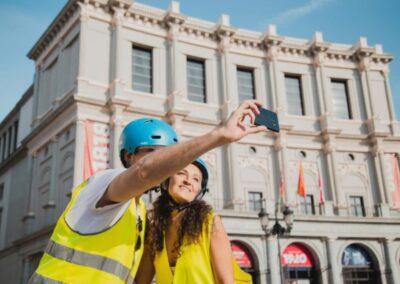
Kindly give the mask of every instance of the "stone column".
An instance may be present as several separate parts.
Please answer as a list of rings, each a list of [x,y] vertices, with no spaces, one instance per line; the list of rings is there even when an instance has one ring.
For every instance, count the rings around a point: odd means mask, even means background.
[[[397,246],[391,238],[385,238],[383,241],[384,248],[384,252],[386,265],[385,264],[386,269],[385,273],[387,278],[387,283],[390,284],[395,284],[400,283],[400,271],[398,267],[398,264],[396,260],[396,256],[395,253],[397,249]]]
[[[277,240],[276,236],[268,236],[267,239],[267,265],[269,273],[269,283],[281,283],[280,274],[280,267],[281,263],[280,258],[280,252],[278,252],[278,247]]]
[[[73,185],[73,189],[77,187],[83,180],[84,162],[84,158],[83,160],[84,154],[85,132],[85,121],[81,119],[78,118],[76,122],[75,139],[75,157],[80,157],[74,159],[74,172]]]
[[[339,271],[337,254],[338,252],[336,241],[338,240],[334,237],[326,237],[325,240],[326,248],[328,256],[328,261],[330,266],[329,269],[329,283],[332,284],[340,284],[342,283],[342,279],[341,272]]]

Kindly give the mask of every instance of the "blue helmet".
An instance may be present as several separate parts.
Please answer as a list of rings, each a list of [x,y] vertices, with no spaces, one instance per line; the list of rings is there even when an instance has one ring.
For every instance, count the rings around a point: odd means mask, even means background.
[[[202,189],[203,194],[208,190],[207,188],[208,178],[209,180],[208,168],[205,162],[202,158],[197,158],[196,160],[191,163],[195,165],[200,169],[200,170],[202,173],[202,182],[201,187],[202,185],[201,191]]]
[[[170,125],[163,121],[155,118],[142,118],[129,122],[124,128],[121,135],[119,145],[120,158],[122,163],[126,166],[124,161],[123,156],[124,151],[131,153],[135,153],[138,148],[145,146],[166,146],[176,144],[178,141],[177,135],[173,128]]]

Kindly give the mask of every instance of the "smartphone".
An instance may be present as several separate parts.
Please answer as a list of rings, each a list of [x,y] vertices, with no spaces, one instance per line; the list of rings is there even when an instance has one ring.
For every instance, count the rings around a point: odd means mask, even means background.
[[[278,118],[277,114],[274,112],[261,107],[259,107],[260,114],[255,118],[255,125],[262,125],[266,126],[269,130],[276,132],[280,131],[279,125]]]

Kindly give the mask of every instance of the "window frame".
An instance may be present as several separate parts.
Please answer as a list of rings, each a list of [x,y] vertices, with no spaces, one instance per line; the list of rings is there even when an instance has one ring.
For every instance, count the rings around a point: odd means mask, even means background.
[[[348,79],[344,79],[332,78],[330,80],[332,104],[332,112],[337,119],[351,120],[354,119],[354,114],[352,108],[349,90],[349,84]],[[344,85],[345,96],[345,100],[347,105],[347,110],[348,118],[338,117],[337,113],[334,108],[333,84],[339,84],[339,83]]]
[[[131,89],[134,91],[152,94],[154,94],[154,49],[153,47],[143,46],[135,44],[132,44],[131,53]],[[143,52],[148,52],[150,55],[150,62],[149,67],[150,65],[150,84],[149,88],[150,90],[149,92],[142,89],[135,89],[135,85],[140,85],[144,86],[144,84],[139,83],[135,83],[134,78],[135,74],[139,74],[134,72],[134,58],[135,50]]]
[[[285,93],[287,109],[287,113],[291,115],[300,116],[306,116],[304,92],[302,74],[286,73],[284,73],[284,79]],[[300,105],[301,114],[293,113],[289,112],[288,96],[288,92],[287,88],[286,79],[296,79],[298,82],[299,91]]]
[[[255,72],[254,68],[249,67],[237,66],[236,68],[237,86],[238,97],[239,103],[243,102],[244,100],[251,99],[256,99],[256,93],[255,76]],[[246,98],[242,99],[241,96],[240,91],[240,87],[239,72],[248,73],[252,74],[251,75],[251,80],[252,94],[251,98]]]
[[[191,102],[202,103],[206,104],[208,100],[207,95],[207,90],[206,69],[206,60],[204,59],[188,56],[186,58],[186,74],[187,100]],[[203,100],[201,101],[191,99],[189,88],[190,84],[189,83],[189,62],[200,64],[201,64],[202,68],[202,75],[203,87],[202,85],[203,92],[202,96]],[[196,94],[199,98],[200,96]],[[195,87],[197,86],[192,85]]]
[[[254,212],[258,212],[261,210],[263,203],[262,205],[263,199],[263,193],[260,191],[248,191],[248,195],[247,193],[248,198],[247,202],[248,208],[249,211]],[[257,199],[251,198],[249,197],[255,197],[257,195],[261,198]],[[257,203],[259,206],[259,208],[257,208]]]
[[[300,208],[301,214],[306,215],[316,215],[314,195],[312,194],[307,194],[306,196],[306,200],[303,198],[301,198],[300,204]],[[310,210],[311,212],[308,211]]]
[[[350,210],[350,215],[353,217],[364,217],[366,216],[366,212],[365,207],[364,200],[363,196],[355,195],[351,195],[349,196]],[[355,201],[357,198],[360,202],[360,204],[356,204],[352,201]],[[361,215],[359,215],[359,208],[361,208]],[[356,214],[353,214],[354,213]]]

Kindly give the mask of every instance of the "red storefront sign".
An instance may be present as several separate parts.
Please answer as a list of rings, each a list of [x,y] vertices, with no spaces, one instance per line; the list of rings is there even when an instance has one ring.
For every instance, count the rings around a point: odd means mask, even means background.
[[[287,246],[283,252],[281,259],[282,265],[282,266],[295,267],[313,267],[313,262],[312,257],[308,250],[303,247],[299,245],[294,244],[290,244],[292,245]]]
[[[236,261],[241,268],[249,268],[253,267],[251,258],[248,254],[248,253],[239,246],[233,243],[231,243],[232,252],[234,257],[235,257]]]

